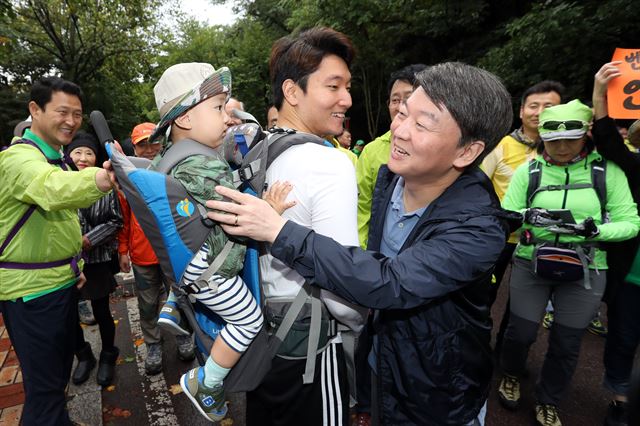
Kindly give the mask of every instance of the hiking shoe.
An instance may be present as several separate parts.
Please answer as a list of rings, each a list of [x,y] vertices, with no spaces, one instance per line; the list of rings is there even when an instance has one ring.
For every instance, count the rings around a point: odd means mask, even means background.
[[[82,300],[78,302],[78,310],[79,318],[80,322],[86,325],[96,325],[96,320],[94,316],[88,300]]]
[[[608,405],[607,413],[604,424],[606,426],[628,426],[627,403],[625,402],[615,400],[610,402],[609,407]]]
[[[195,352],[193,340],[191,336],[187,336],[177,335],[176,338],[177,350],[178,354],[178,358],[183,361],[189,361],[193,360],[195,356]]]
[[[546,312],[544,317],[543,320],[543,327],[547,329],[549,329],[552,327],[554,319],[554,315],[553,312]]]
[[[155,343],[147,344],[147,355],[145,361],[145,371],[147,375],[154,375],[160,373],[162,370],[162,347],[160,342]]]
[[[187,336],[191,335],[185,322],[175,301],[167,301],[163,306],[160,312],[158,320],[158,325],[162,328],[175,335]]]
[[[558,411],[556,406],[549,404],[536,404],[535,408],[536,416],[536,421],[538,425],[545,426],[563,426],[558,416]]]
[[[203,416],[210,421],[220,421],[227,415],[227,406],[225,400],[224,390],[221,384],[213,388],[206,387],[203,382],[204,378],[204,367],[200,367],[190,370],[180,377],[180,384],[184,392]]]
[[[519,402],[521,397],[520,392],[520,380],[516,377],[505,374],[502,379],[499,386],[498,391],[499,400],[504,407],[510,410],[514,410],[518,408]]]
[[[606,337],[608,332],[608,330],[606,326],[602,323],[599,317],[599,315],[598,315],[592,319],[587,328],[588,331],[593,334],[599,336]]]

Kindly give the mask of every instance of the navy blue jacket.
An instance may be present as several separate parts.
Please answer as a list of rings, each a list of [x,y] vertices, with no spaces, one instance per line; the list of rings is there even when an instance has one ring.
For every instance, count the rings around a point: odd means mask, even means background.
[[[288,221],[272,246],[272,254],[296,270],[310,282],[335,293],[350,301],[379,310],[375,315],[374,328],[378,338],[377,359],[379,412],[384,425],[463,425],[473,420],[486,400],[492,374],[490,301],[491,272],[508,236],[507,213],[500,209],[498,199],[486,175],[477,168],[466,171],[439,197],[430,204],[395,258],[387,258],[378,252],[386,212],[397,178],[384,167],[380,172],[374,193],[368,251],[341,246],[331,239]]]

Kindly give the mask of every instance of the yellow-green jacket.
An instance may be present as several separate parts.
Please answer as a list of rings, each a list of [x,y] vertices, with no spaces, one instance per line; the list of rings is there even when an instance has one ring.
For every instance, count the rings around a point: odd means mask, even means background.
[[[81,252],[81,234],[77,209],[88,207],[105,194],[98,189],[95,179],[98,168],[87,168],[79,172],[64,171],[57,166],[51,165],[38,149],[26,144],[15,144],[0,154],[0,244],[4,242],[9,232],[32,204],[38,206],[6,248],[0,258],[0,262],[37,263],[57,261],[75,256]],[[22,297],[25,301],[74,284],[76,277],[69,264],[53,268],[28,270],[0,268],[0,300],[11,300]],[[58,159],[62,155],[28,130],[24,136],[35,142],[49,159]]]
[[[359,157],[356,166],[356,176],[358,188],[358,209],[357,213],[359,242],[362,248],[366,249],[367,244],[372,201],[373,193],[380,165],[387,164],[389,160],[390,150],[391,132],[389,131],[366,145]]]

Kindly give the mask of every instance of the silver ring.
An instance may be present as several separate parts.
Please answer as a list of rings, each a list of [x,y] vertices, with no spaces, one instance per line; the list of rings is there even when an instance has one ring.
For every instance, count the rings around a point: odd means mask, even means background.
[[[238,226],[238,216],[236,213],[235,218],[234,226]]]

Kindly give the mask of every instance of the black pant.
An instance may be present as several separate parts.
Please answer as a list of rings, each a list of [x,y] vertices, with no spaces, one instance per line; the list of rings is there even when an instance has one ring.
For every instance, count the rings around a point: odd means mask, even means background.
[[[608,315],[608,325],[609,329],[606,342],[604,355],[605,375],[605,387],[619,395],[627,395],[636,351],[640,342],[640,286],[625,282],[620,285],[614,300],[609,304]]]
[[[349,407],[349,391],[344,353],[341,344],[330,344],[316,359],[314,382],[306,385],[302,383],[302,376],[305,370],[305,360],[286,360],[275,356],[272,368],[258,388],[251,392],[247,392],[246,420],[248,426],[319,426],[324,424],[337,425],[340,418],[343,425],[348,425]]]
[[[6,301],[0,302],[5,324],[22,369],[25,402],[21,421],[24,426],[39,425],[71,425],[65,406],[65,389],[70,376],[74,352],[75,333],[78,320],[76,299],[74,295],[75,288],[67,288],[24,302],[20,298],[16,302]]]
[[[111,314],[109,303],[109,296],[107,296],[91,301],[92,308],[94,316],[99,327],[102,345],[102,350],[108,351],[114,348],[115,330],[115,326],[113,318]],[[76,342],[75,351],[82,349],[86,344],[82,329],[79,322],[77,323]]]

